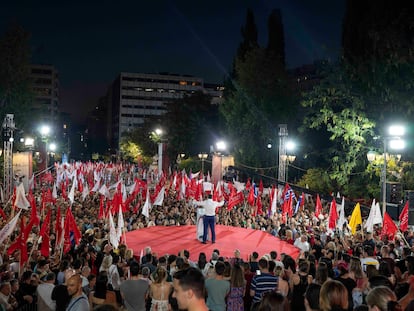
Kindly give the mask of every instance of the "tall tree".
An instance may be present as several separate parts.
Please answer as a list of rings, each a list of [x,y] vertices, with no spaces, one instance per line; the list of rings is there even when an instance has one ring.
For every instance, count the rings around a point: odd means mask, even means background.
[[[201,152],[205,152],[209,150],[209,146],[213,143],[214,135],[219,132],[218,123],[218,107],[211,104],[211,97],[201,92],[193,94],[166,104],[167,110],[162,119],[163,121],[162,125],[166,128],[168,143],[168,152],[171,159],[175,158],[177,154],[184,153],[188,155],[195,155]]]
[[[4,34],[0,39],[0,117],[2,121],[6,113],[11,113],[15,115],[15,122],[20,129],[27,123],[30,116],[30,109],[33,98],[33,94],[31,90],[30,73],[30,61],[29,34],[20,26],[14,23]]]
[[[247,53],[253,49],[257,48],[259,46],[258,43],[258,33],[253,11],[250,9],[247,10],[246,19],[246,24],[241,28],[241,32],[243,39],[243,40],[240,44],[237,53],[237,58],[243,60],[246,54]]]
[[[268,21],[268,52],[272,53],[279,58],[278,62],[285,67],[285,49],[284,30],[282,21],[282,17],[280,9],[274,9],[270,15]]]
[[[242,32],[243,39],[234,62],[234,73],[231,86],[225,94],[225,101],[220,107],[220,112],[226,123],[227,132],[231,139],[234,156],[239,163],[262,168],[269,158],[266,144],[277,134],[277,124],[289,122],[295,113],[295,102],[293,97],[285,68],[284,59],[283,25],[281,19],[280,11],[273,11],[269,18],[269,41],[269,46],[265,48],[259,47],[257,43],[257,32],[251,10],[248,10],[245,27]]]
[[[347,191],[352,176],[361,161],[365,160],[367,140],[371,139],[374,134],[373,129],[375,125],[366,115],[364,102],[362,96],[358,95],[352,88],[352,84],[347,80],[347,76],[343,69],[343,67],[337,64],[329,64],[323,69],[322,80],[311,91],[304,94],[304,98],[301,104],[307,109],[303,125],[301,129],[305,134],[308,129],[317,129],[323,132],[328,132],[331,145],[325,153],[325,158],[330,160],[331,166],[326,168],[330,173],[330,177],[339,190],[343,191]]]
[[[414,26],[414,8],[410,2],[381,0],[373,2],[367,1],[348,0],[343,27],[343,38],[342,36],[344,59],[347,67],[345,67],[353,83],[357,85],[359,93],[364,94],[367,114],[375,120],[384,121],[403,116],[411,116],[414,112],[413,102],[414,86],[412,82],[414,78],[414,34],[412,30]]]

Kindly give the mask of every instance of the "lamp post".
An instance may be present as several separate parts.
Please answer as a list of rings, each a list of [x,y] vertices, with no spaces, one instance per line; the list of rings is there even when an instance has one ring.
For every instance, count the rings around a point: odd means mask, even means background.
[[[405,134],[405,127],[398,125],[394,125],[389,127],[388,132],[388,136],[383,136],[383,160],[381,172],[381,177],[382,199],[382,215],[384,215],[386,211],[387,198],[386,194],[387,188],[386,186],[387,182],[387,156],[388,144],[390,149],[400,150],[405,148],[405,141],[400,138]],[[368,161],[371,162],[375,159],[375,152],[369,151],[367,155]]]
[[[227,149],[226,142],[222,141],[218,141],[216,144],[216,152],[220,157],[220,173],[219,180],[222,181],[223,179],[223,152]]]
[[[158,127],[155,131],[155,132],[159,139],[158,146],[158,176],[161,176],[162,171],[163,155],[163,143],[161,137],[161,136],[163,133],[164,132],[160,129]]]
[[[206,158],[207,160],[208,154],[206,153],[200,153],[199,152],[198,157],[201,161],[201,170],[204,174],[204,162]]]
[[[45,167],[44,169],[47,170],[48,168],[48,152],[47,147],[48,149],[48,143],[49,135],[51,130],[50,126],[46,125],[42,125],[39,130],[41,137],[42,142],[44,143],[42,152],[40,152],[44,155]]]
[[[282,154],[283,160],[283,161],[285,164],[285,181],[288,182],[288,168],[289,164],[295,161],[296,157],[293,153],[296,147],[296,144],[292,141],[287,141],[286,144],[285,149],[287,154],[283,155]]]

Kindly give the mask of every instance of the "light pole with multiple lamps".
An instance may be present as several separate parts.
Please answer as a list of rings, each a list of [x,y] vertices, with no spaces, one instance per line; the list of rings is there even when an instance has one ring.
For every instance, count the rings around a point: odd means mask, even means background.
[[[199,152],[198,157],[201,161],[201,170],[203,174],[204,172],[204,161],[207,159],[208,155],[207,153],[200,153]]]
[[[42,142],[44,143],[43,146],[41,154],[45,162],[45,165],[44,170],[47,170],[48,168],[48,149],[49,135],[51,131],[51,130],[50,126],[46,125],[41,125],[43,126],[40,126],[39,130],[41,137]]]
[[[158,141],[158,176],[161,176],[162,171],[163,167],[163,145],[162,136],[163,132],[160,128],[156,128],[158,129],[155,129],[155,134],[157,135]]]
[[[283,162],[285,165],[285,170],[284,168],[285,174],[284,182],[288,182],[288,170],[289,164],[295,161],[296,157],[293,153],[296,147],[296,144],[292,141],[287,141],[285,146],[286,154],[281,155]]]
[[[400,150],[405,148],[405,141],[401,138],[405,133],[405,128],[400,125],[393,125],[388,128],[388,136],[383,136],[383,161],[381,171],[381,177],[382,199],[382,216],[386,212],[387,200],[386,192],[387,192],[387,149]],[[367,155],[368,162],[371,162],[375,160],[376,156],[375,152],[370,151]]]

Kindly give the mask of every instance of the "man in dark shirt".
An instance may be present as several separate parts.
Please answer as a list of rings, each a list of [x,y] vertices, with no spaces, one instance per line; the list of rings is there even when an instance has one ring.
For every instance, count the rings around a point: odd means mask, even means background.
[[[315,243],[314,244],[312,247],[311,253],[314,255],[316,260],[319,261],[319,260],[322,256],[322,246],[320,236],[316,235],[314,238]]]

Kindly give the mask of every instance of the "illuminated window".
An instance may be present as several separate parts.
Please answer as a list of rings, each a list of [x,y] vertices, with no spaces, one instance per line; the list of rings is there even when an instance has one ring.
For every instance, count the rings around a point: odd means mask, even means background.
[[[187,81],[180,81],[179,84],[182,85],[187,85],[188,84]]]

